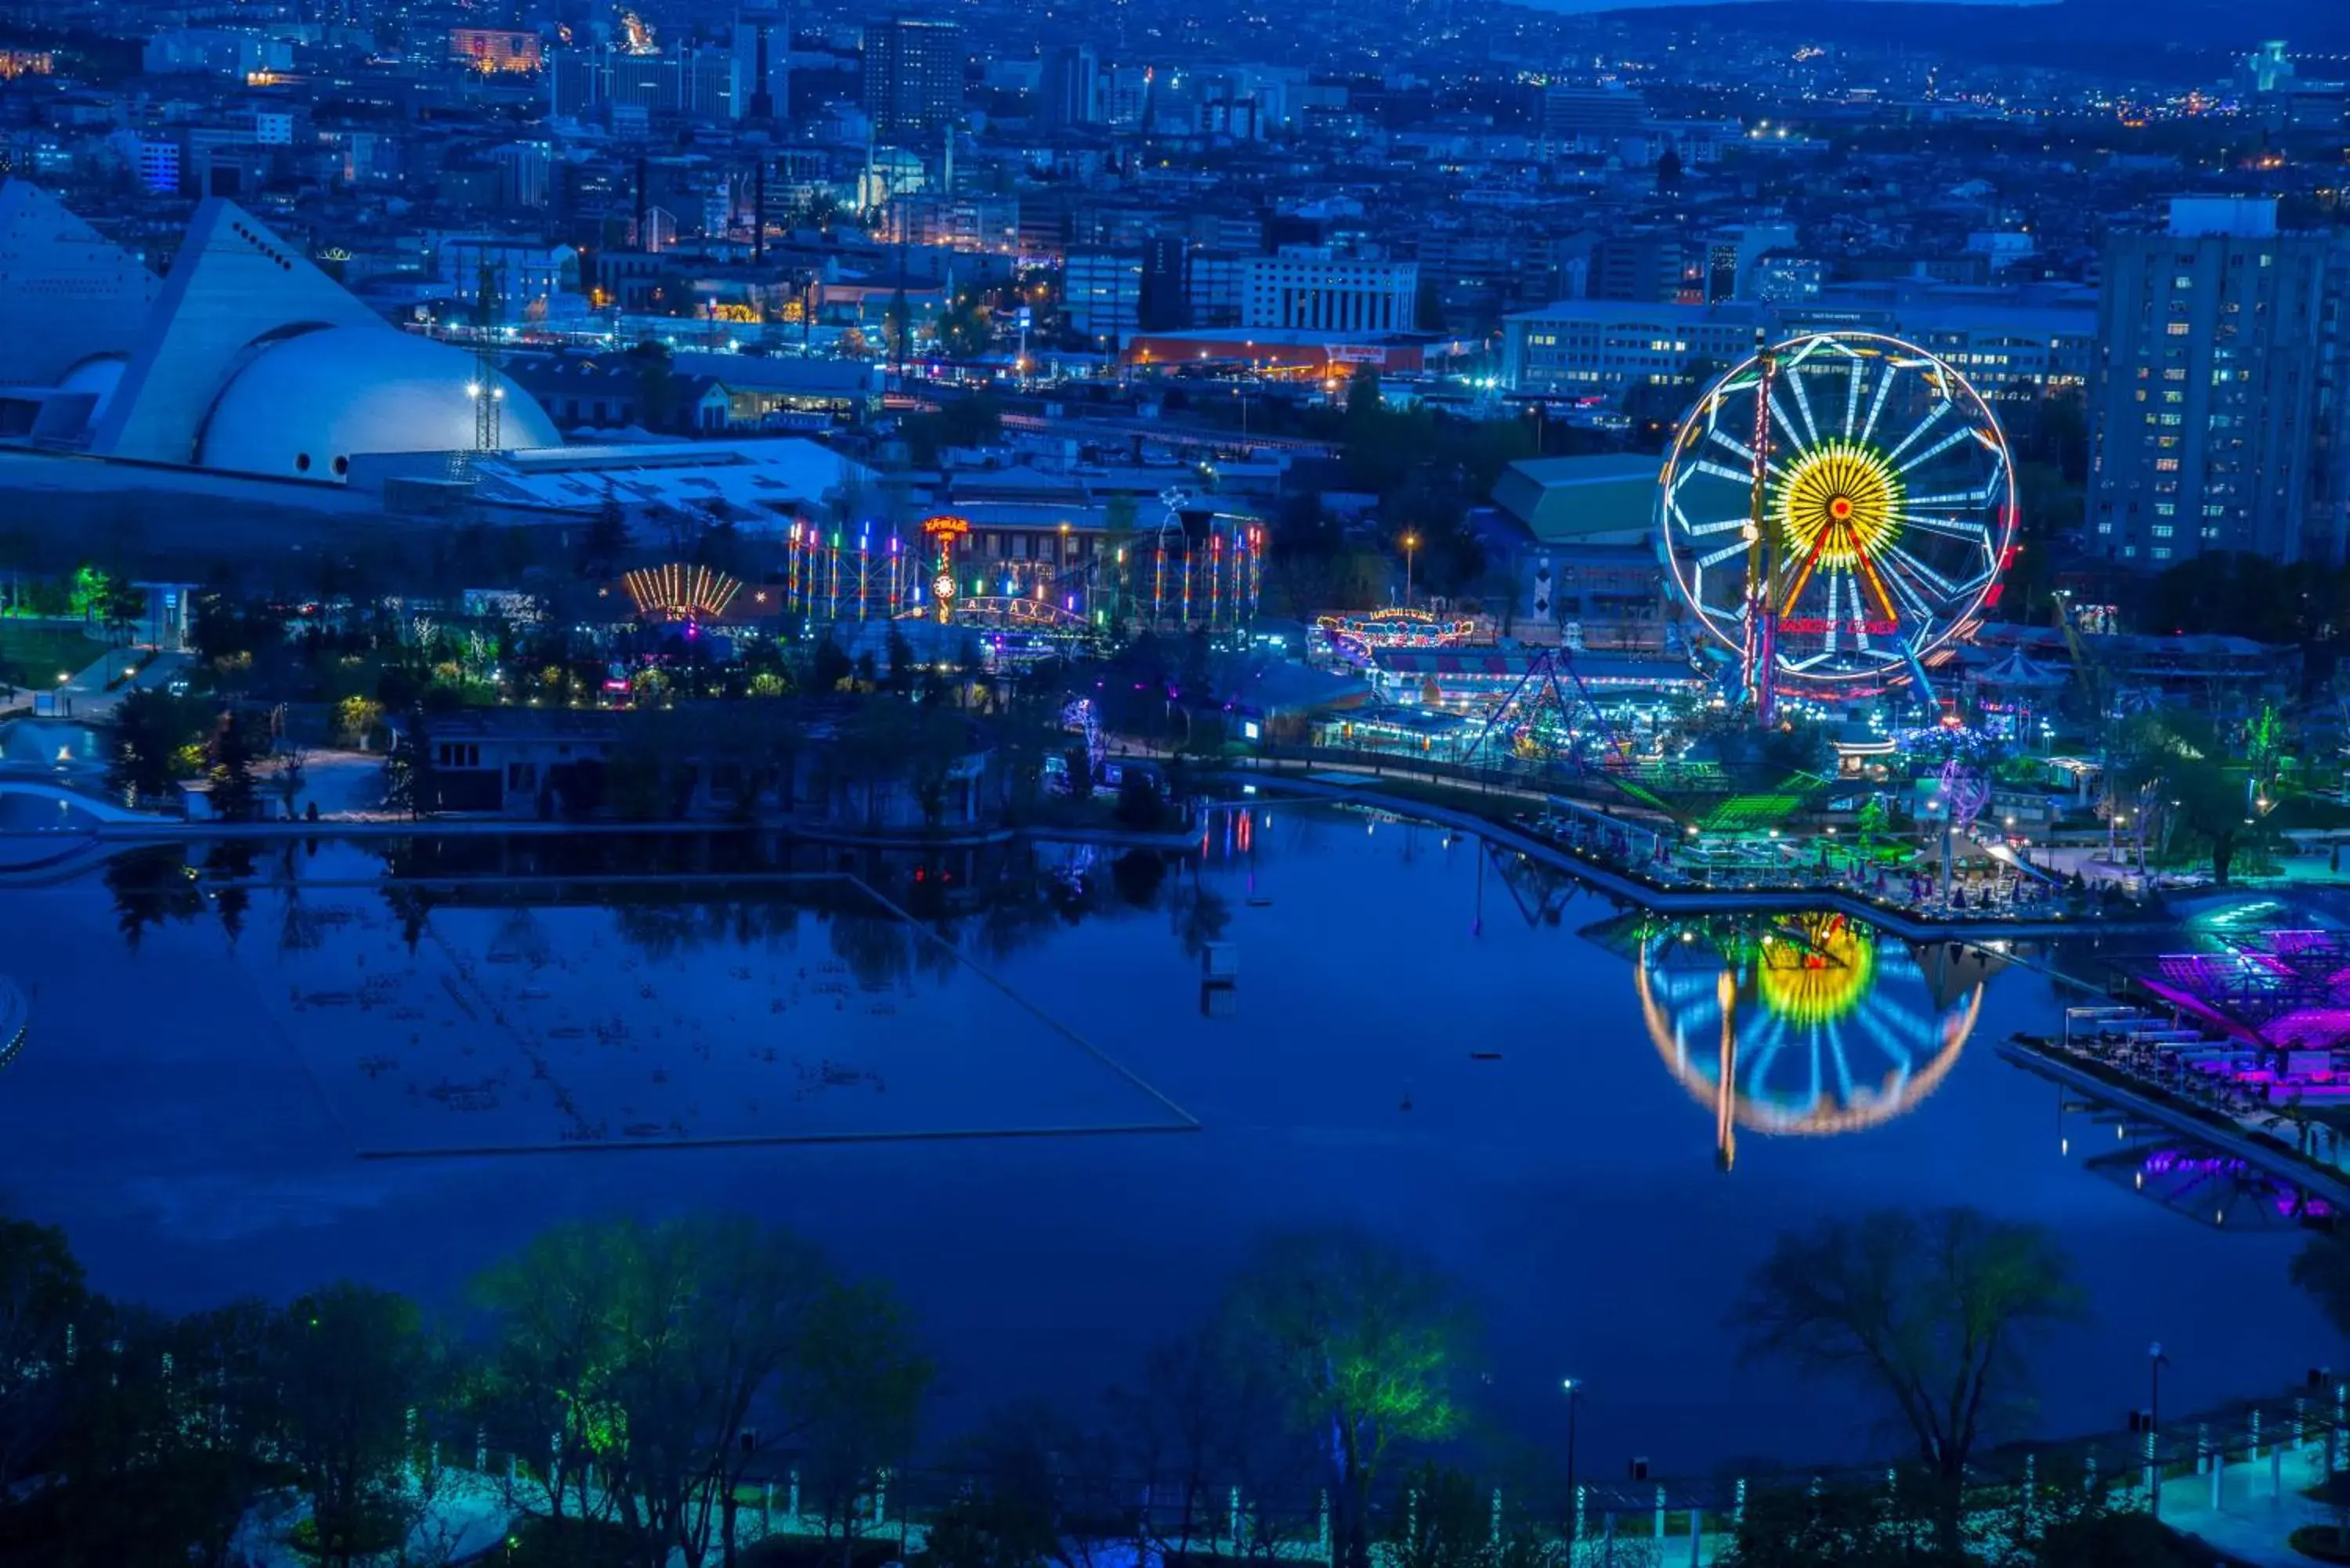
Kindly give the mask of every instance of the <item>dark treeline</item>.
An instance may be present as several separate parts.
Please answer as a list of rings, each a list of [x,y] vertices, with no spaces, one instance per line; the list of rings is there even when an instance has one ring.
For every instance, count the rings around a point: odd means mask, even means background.
[[[887,1284],[846,1275],[791,1232],[733,1216],[569,1222],[540,1235],[475,1278],[460,1310],[438,1318],[397,1293],[340,1282],[279,1305],[243,1300],[175,1318],[92,1293],[59,1231],[0,1220],[0,1563],[53,1568],[129,1563],[238,1564],[287,1552],[318,1564],[425,1566],[455,1561],[464,1518],[508,1520],[498,1563],[660,1568],[671,1563],[868,1567],[910,1557],[937,1568],[1171,1568],[1217,1556],[1388,1568],[1565,1568],[1596,1559],[1597,1522],[1576,1550],[1557,1455],[1514,1446],[1482,1419],[1478,1323],[1454,1282],[1411,1252],[1346,1229],[1271,1237],[1233,1276],[1215,1309],[1085,1413],[1017,1405],[949,1439],[924,1419],[938,1372],[917,1327]],[[2033,1490],[1986,1480],[1973,1461],[2021,1419],[2035,1331],[2079,1313],[2064,1258],[2038,1229],[1958,1211],[1868,1215],[1781,1238],[1727,1322],[1750,1355],[1780,1356],[1885,1401],[1912,1460],[1862,1482],[1758,1487],[1719,1560],[1741,1568],[1793,1565],[2048,1568],[2185,1561],[2168,1534],[2052,1458]],[[1658,1542],[1612,1542],[1614,1563],[1655,1563]],[[786,1488],[797,1531],[766,1528]]]

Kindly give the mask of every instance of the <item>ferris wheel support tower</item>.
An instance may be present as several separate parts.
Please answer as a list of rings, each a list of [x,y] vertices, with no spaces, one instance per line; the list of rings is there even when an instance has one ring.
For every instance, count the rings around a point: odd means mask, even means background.
[[[1759,379],[1753,420],[1747,604],[1745,607],[1746,634],[1742,678],[1759,725],[1768,729],[1775,721],[1778,554],[1775,531],[1769,527],[1770,405],[1776,358],[1764,332],[1757,330],[1756,367]]]

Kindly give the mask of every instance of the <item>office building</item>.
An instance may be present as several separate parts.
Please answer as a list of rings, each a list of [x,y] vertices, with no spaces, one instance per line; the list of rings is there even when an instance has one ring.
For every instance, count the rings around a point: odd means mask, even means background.
[[[789,118],[789,74],[790,30],[787,14],[778,5],[770,5],[742,9],[733,25],[732,51],[744,94],[743,118],[759,124],[779,122]]]
[[[1192,248],[1185,257],[1186,315],[1192,327],[1201,328],[1232,327],[1241,325],[1246,286],[1248,258],[1225,251]]]
[[[1688,246],[1680,235],[1670,232],[1611,235],[1592,246],[1586,274],[1586,291],[1591,298],[1645,304],[1704,302],[1702,274],[1692,265]]]
[[[1103,78],[1096,51],[1088,44],[1046,49],[1042,58],[1038,88],[1038,115],[1046,128],[1058,129],[1094,126],[1103,122]]]
[[[1139,322],[1144,262],[1139,251],[1071,251],[1064,262],[1063,313],[1072,329],[1095,342],[1096,347],[1114,353],[1137,332]]]
[[[440,236],[435,245],[438,275],[459,297],[470,300],[494,322],[540,320],[561,313],[556,296],[579,294],[580,274],[577,255],[571,246],[528,241],[455,234]]]
[[[954,124],[962,113],[964,60],[962,27],[955,22],[901,17],[867,25],[863,29],[860,103],[871,122],[876,138],[929,138]]]
[[[2279,232],[2273,198],[2178,198],[2163,231],[2116,235],[2106,248],[2100,316],[2102,359],[2092,392],[2089,544],[2109,558],[2155,567],[2207,551],[2243,551],[2282,561],[2343,559],[2345,490],[2341,393],[2326,378],[2338,351],[2346,275],[2345,244],[2326,234]]]
[[[1569,300],[1504,319],[1503,379],[1512,391],[1542,396],[1618,400],[1638,387],[1671,387],[1738,363],[1754,351],[1758,333],[1774,328],[1776,324],[1762,307],[1742,302],[1693,306]]]
[[[1621,139],[1641,133],[1648,124],[1648,104],[1638,91],[1621,88],[1555,86],[1544,88],[1542,103],[1542,138],[1545,142],[1605,150]]]
[[[1189,326],[1187,277],[1188,247],[1180,234],[1155,234],[1145,239],[1142,247],[1143,269],[1139,304],[1139,326],[1145,331],[1181,330]]]
[[[1759,265],[1767,254],[1794,248],[1797,232],[1790,223],[1733,224],[1716,233],[1706,241],[1707,261],[1703,296],[1708,302],[1761,297]]]
[[[1314,247],[1285,247],[1274,256],[1252,258],[1246,263],[1242,325],[1253,327],[1320,329],[1344,332],[1408,332],[1415,329],[1419,277],[1418,263],[1341,258]]]
[[[543,62],[541,41],[535,33],[508,29],[453,27],[449,34],[450,57],[484,74],[527,74],[539,70]]]
[[[560,51],[551,57],[549,76],[553,113],[559,118],[580,118],[616,112],[678,116],[704,120],[730,120],[740,117],[746,96],[743,74],[736,59],[727,51],[681,47],[662,54],[635,54],[606,47]]]

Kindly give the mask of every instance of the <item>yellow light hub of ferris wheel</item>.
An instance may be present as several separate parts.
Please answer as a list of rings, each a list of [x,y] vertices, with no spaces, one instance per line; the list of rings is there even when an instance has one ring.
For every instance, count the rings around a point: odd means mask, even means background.
[[[1848,441],[1832,440],[1800,455],[1785,472],[1775,498],[1774,517],[1793,568],[1802,573],[1818,567],[1846,571],[1882,554],[1898,532],[1902,488],[1899,476],[1878,452]]]

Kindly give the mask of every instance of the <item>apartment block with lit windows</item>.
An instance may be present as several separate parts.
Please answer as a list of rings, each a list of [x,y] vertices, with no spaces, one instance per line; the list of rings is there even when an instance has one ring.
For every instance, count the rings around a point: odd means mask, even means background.
[[[2153,569],[2209,551],[2247,551],[2282,561],[2344,558],[2345,483],[2340,355],[2350,248],[2328,234],[2280,232],[2273,199],[2178,198],[2164,230],[2116,235],[2106,246],[2100,314],[2100,356],[2091,391],[2091,467],[2086,543],[2101,556]]]

